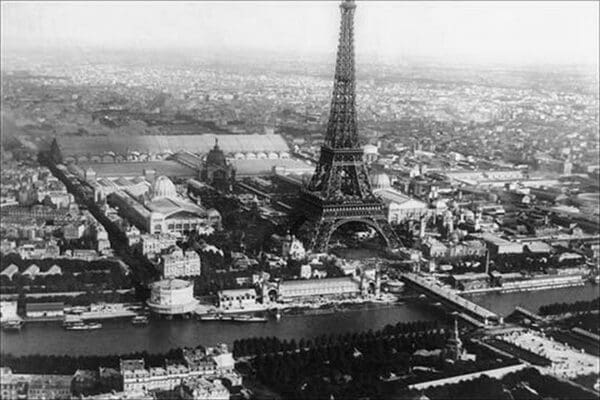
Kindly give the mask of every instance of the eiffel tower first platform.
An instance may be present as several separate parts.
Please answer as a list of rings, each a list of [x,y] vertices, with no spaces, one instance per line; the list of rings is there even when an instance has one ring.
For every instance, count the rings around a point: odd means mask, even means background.
[[[300,197],[293,216],[296,230],[300,230],[299,234],[313,251],[326,251],[332,233],[342,225],[351,222],[360,222],[372,227],[383,237],[388,247],[394,248],[399,246],[400,242],[387,220],[383,205],[378,197],[373,194],[367,169],[363,160],[363,151],[359,144],[356,117],[355,71],[354,56],[353,19],[356,6],[353,0],[344,0],[340,6],[341,12],[341,24],[331,106],[325,141],[321,148],[320,157],[312,178],[301,190]]]

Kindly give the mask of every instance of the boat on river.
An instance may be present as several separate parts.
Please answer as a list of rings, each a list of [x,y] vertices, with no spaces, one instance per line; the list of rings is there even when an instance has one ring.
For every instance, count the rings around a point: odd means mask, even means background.
[[[210,314],[204,315],[199,317],[199,320],[204,321],[219,321],[240,322],[267,322],[268,320],[267,318],[243,314],[239,315],[224,315],[219,313],[217,314]]]
[[[65,330],[86,331],[95,330],[103,328],[101,323],[85,323],[81,321],[77,321],[79,322],[76,322],[64,325]]]
[[[131,324],[138,326],[147,325],[149,322],[149,317],[145,315],[138,315],[134,317],[133,317],[131,322],[133,323]]]
[[[278,307],[277,309],[275,309],[273,313],[275,317],[275,319],[279,321],[281,319],[282,315],[281,311]]]
[[[388,292],[395,294],[401,293],[403,292],[405,287],[405,283],[401,281],[397,280],[390,280],[385,283],[385,288],[386,288]]]
[[[8,321],[2,324],[2,330],[9,331],[20,331],[23,326],[24,326],[25,322],[22,320],[11,320],[13,321]]]

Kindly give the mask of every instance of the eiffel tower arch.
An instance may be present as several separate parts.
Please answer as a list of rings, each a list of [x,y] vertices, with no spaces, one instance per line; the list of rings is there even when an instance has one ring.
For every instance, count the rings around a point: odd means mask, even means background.
[[[315,251],[326,251],[333,232],[342,225],[349,222],[361,222],[374,228],[384,239],[388,247],[395,248],[401,244],[386,218],[384,207],[379,198],[373,194],[358,135],[356,109],[353,18],[356,5],[353,0],[344,0],[341,4],[341,21],[332,99],[325,141],[321,148],[319,160],[311,180],[301,189],[299,201],[293,214],[295,221],[293,228],[298,229],[302,226],[306,234],[299,236],[304,236],[309,248]]]

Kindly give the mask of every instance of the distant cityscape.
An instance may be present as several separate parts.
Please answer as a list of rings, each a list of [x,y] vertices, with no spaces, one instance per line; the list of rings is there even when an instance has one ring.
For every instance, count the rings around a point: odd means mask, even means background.
[[[347,0],[340,2],[341,25],[336,63],[248,57],[239,62],[199,55],[106,52],[103,56],[17,52],[2,58],[0,210],[0,399],[452,399],[466,398],[499,399],[532,398],[597,399],[600,394],[600,292],[600,106],[597,71],[564,67],[455,67],[430,63],[376,64],[354,59],[353,17],[361,5]]]

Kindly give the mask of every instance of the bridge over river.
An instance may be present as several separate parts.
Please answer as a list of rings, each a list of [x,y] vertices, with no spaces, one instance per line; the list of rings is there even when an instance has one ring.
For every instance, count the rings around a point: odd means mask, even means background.
[[[471,323],[477,326],[482,327],[486,326],[491,323],[502,323],[502,318],[495,313],[458,295],[452,290],[441,286],[435,282],[432,282],[424,277],[414,273],[403,273],[402,278],[406,283],[429,296],[437,299],[455,309],[459,312],[459,316]]]

